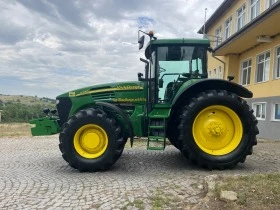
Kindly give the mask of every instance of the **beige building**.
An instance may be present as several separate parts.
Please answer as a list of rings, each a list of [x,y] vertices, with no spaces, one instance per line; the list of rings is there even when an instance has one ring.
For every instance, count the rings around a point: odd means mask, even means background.
[[[210,78],[227,78],[227,76],[234,76],[234,82],[244,86],[253,92],[255,98],[247,100],[254,110],[255,115],[259,121],[260,138],[275,139],[280,140],[280,0],[225,0],[208,20],[205,25],[200,28],[199,33],[205,33],[211,41],[214,55],[220,60],[216,59],[209,54],[208,74]]]

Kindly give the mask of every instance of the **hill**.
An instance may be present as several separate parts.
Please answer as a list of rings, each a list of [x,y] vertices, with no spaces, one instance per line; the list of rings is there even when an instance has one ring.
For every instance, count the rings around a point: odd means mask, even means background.
[[[37,105],[35,104],[42,105],[46,105],[46,106],[50,105],[50,106],[55,104],[55,99],[45,98],[47,97],[40,98],[36,96],[32,96],[14,95],[8,95],[0,94],[0,104],[1,106],[1,102],[5,104],[10,103],[19,103],[27,105]]]
[[[45,115],[42,111],[45,108],[55,109],[55,101],[54,99],[46,98],[47,97],[40,98],[36,96],[11,95],[8,95],[0,94],[0,109],[1,111],[2,109],[0,122],[27,122],[32,119],[46,116]]]

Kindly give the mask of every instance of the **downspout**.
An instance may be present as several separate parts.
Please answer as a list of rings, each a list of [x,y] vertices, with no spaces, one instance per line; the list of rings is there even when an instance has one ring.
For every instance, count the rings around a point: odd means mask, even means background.
[[[224,68],[224,73],[227,71],[226,70],[226,63],[220,59],[214,56],[214,54],[212,51],[212,57],[221,62],[222,64],[223,62]],[[223,75],[223,79],[225,79],[224,76],[225,74],[224,74]]]

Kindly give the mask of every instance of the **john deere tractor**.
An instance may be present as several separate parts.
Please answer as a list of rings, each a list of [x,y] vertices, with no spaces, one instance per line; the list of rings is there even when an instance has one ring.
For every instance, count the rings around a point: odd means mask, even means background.
[[[208,79],[207,68],[207,52],[210,48],[210,42],[206,39],[157,39],[153,33],[147,33],[140,31],[144,36],[138,36],[139,49],[143,48],[145,35],[149,37],[149,42],[146,47],[145,52],[146,59],[139,58],[145,65],[144,73],[138,73],[138,81],[105,84],[92,86],[67,92],[56,98],[57,115],[55,110],[44,110],[47,117],[30,121],[36,126],[32,130],[32,135],[50,135],[59,133],[59,147],[63,158],[72,167],[82,171],[97,171],[109,169],[121,156],[128,138],[132,146],[135,137],[147,137],[147,150],[165,150],[167,138],[189,161],[202,167],[212,169],[220,169],[231,168],[245,161],[247,155],[251,155],[253,147],[257,143],[256,136],[258,134],[257,121],[252,111],[243,98],[251,98],[254,94],[245,88],[228,80],[216,79]]]

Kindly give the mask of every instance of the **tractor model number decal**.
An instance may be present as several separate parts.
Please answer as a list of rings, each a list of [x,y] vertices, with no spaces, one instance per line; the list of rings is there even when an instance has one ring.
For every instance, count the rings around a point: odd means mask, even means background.
[[[112,100],[115,102],[144,102],[147,100],[144,98],[117,98]]]
[[[126,86],[117,86],[117,89],[122,90],[140,90],[144,88],[141,86],[132,86],[128,85]]]
[[[107,88],[103,89],[91,90],[83,91],[77,94],[74,93],[76,92],[69,92],[69,97],[81,96],[91,94],[103,92],[116,91],[134,90],[140,90],[145,89],[141,86],[135,86],[127,85],[125,86],[118,86],[114,88]]]
[[[76,95],[76,93],[74,92],[69,92],[69,97],[75,97]]]

